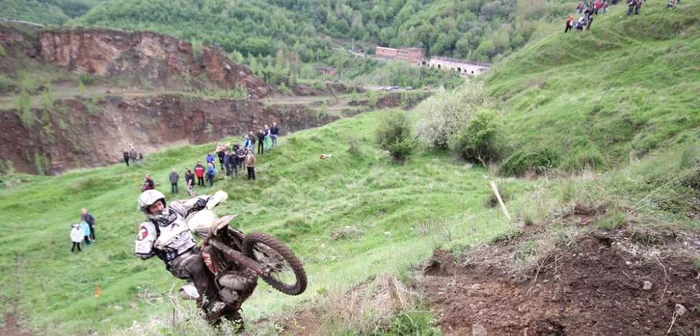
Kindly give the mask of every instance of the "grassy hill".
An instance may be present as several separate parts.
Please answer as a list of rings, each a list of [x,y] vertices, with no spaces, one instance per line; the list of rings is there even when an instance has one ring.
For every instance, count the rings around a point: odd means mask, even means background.
[[[343,292],[354,285],[384,273],[404,274],[409,267],[429,255],[434,247],[441,244],[481,243],[513,228],[496,209],[484,206],[490,194],[483,170],[464,165],[446,154],[426,154],[403,166],[393,165],[387,156],[373,147],[373,133],[379,113],[370,113],[284,138],[280,148],[259,158],[258,181],[251,183],[243,179],[218,181],[214,189],[203,188],[196,191],[202,195],[220,188],[228,192],[231,198],[216,211],[220,214],[238,213],[237,224],[245,231],[264,231],[287,241],[302,258],[310,277],[310,287],[302,297],[286,297],[263,286],[244,307],[244,315],[250,319],[288,311],[290,307],[310,302],[329,293]],[[100,169],[77,171],[56,177],[24,176],[5,176],[0,194],[0,210],[4,218],[0,266],[7,271],[1,274],[3,306],[20,309],[29,326],[43,334],[84,334],[89,329],[108,334],[151,318],[171,316],[172,307],[167,298],[160,302],[172,287],[182,282],[171,277],[158,260],[141,261],[133,256],[133,239],[143,216],[134,209],[144,173],[150,173],[165,187],[168,172],[174,167],[181,171],[203,157],[214,145],[175,148],[147,157],[143,164],[132,167],[116,165]],[[97,242],[80,254],[70,254],[69,228],[71,223],[77,221],[81,207],[87,207],[97,218]],[[507,187],[513,190],[525,189],[529,182],[512,181]],[[145,295],[155,295],[154,307],[141,298]],[[320,153],[333,154],[329,160],[319,160]],[[358,237],[346,226],[363,231]],[[98,285],[102,291],[101,297],[94,296]],[[330,238],[333,231],[341,236],[337,239]]]
[[[643,6],[641,15],[627,17],[625,5],[612,6],[610,13],[597,16],[590,31],[558,33],[529,46],[508,58],[491,72],[486,81],[491,94],[501,100],[511,126],[516,149],[530,150],[553,150],[560,154],[562,167],[577,169],[587,164],[597,168],[609,167],[657,150],[700,137],[700,73],[697,63],[697,52],[700,48],[700,33],[699,26],[700,4],[686,3],[668,10],[665,1],[649,1]]]

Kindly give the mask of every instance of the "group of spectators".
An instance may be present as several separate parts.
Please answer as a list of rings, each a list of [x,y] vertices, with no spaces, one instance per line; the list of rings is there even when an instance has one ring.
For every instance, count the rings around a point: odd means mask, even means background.
[[[277,141],[279,134],[280,130],[276,122],[273,122],[272,127],[269,127],[266,123],[263,129],[261,129],[256,133],[250,131],[244,138],[243,147],[254,152],[256,143],[257,143],[257,155],[263,155],[265,150],[269,150],[274,147],[277,147]]]
[[[248,180],[256,180],[255,166],[257,161],[254,151],[257,143],[258,147],[258,155],[262,155],[266,151],[278,147],[278,137],[281,130],[275,121],[270,128],[267,124],[255,134],[251,131],[243,137],[243,143],[226,144],[218,143],[214,153],[208,152],[205,157],[206,167],[199,159],[193,169],[185,168],[184,177],[188,194],[191,198],[195,196],[195,185],[202,188],[206,185],[212,187],[217,175],[215,160],[218,156],[220,170],[225,171],[226,177],[237,178],[239,170],[246,168]],[[168,177],[171,187],[171,194],[179,193],[178,187],[180,176],[176,168],[173,168]],[[150,174],[145,174],[141,188],[142,191],[153,189],[157,186]]]
[[[577,5],[576,12],[579,14],[584,14],[577,21],[573,15],[571,15],[567,18],[566,23],[565,33],[573,29],[581,30],[590,28],[594,18],[600,11],[607,14],[608,8],[608,0],[594,0],[590,2],[587,0],[581,2]],[[645,0],[627,0],[628,9],[627,14],[628,16],[635,15],[640,15],[642,5],[647,2]],[[667,7],[672,9],[676,3],[680,4],[682,0],[669,0]],[[613,5],[617,4],[618,0],[612,0]]]
[[[577,14],[583,14],[577,21],[573,15],[571,15],[567,18],[566,23],[565,33],[573,29],[579,30],[590,29],[595,16],[600,13],[607,13],[609,4],[608,0],[595,0],[590,2],[587,0],[578,3],[576,10]]]
[[[122,149],[123,159],[126,165],[129,166],[129,162],[136,163],[139,161],[143,160],[143,153],[137,153],[137,152],[134,147],[132,143],[129,149]]]
[[[75,253],[76,247],[78,252],[82,252],[82,245],[83,243],[87,246],[91,245],[95,240],[95,231],[94,227],[95,223],[95,218],[83,208],[81,211],[81,222],[72,224],[71,227],[70,237],[72,242],[71,252]]]

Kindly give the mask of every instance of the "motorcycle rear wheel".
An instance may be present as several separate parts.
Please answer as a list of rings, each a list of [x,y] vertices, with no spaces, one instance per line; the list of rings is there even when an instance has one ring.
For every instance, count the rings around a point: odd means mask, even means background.
[[[243,242],[243,253],[249,257],[255,260],[271,272],[266,276],[261,276],[262,279],[271,286],[283,293],[290,295],[298,295],[304,292],[307,286],[307,277],[301,262],[289,247],[275,238],[262,233],[252,233],[246,235]],[[289,278],[293,274],[293,279]],[[288,274],[291,270],[292,274]]]

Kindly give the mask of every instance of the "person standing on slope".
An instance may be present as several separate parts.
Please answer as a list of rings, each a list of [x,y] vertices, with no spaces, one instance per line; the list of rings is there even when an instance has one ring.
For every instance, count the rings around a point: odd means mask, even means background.
[[[203,180],[205,169],[203,165],[202,166],[201,161],[197,161],[197,163],[195,167],[194,168],[195,174],[197,178],[197,185],[200,186],[204,186],[204,180]]]

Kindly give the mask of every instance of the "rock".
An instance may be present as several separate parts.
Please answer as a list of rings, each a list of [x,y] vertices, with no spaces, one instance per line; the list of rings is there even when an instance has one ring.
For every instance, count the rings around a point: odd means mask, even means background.
[[[649,281],[644,281],[643,286],[643,290],[650,290],[652,287],[652,283]]]
[[[487,332],[485,327],[482,325],[475,324],[473,325],[472,326],[472,336],[487,336]]]
[[[687,311],[687,310],[684,306],[680,304],[676,304],[675,309],[675,313],[679,316],[683,316]]]

